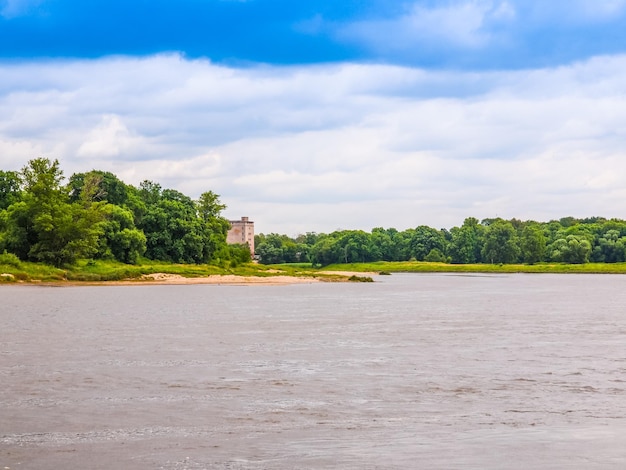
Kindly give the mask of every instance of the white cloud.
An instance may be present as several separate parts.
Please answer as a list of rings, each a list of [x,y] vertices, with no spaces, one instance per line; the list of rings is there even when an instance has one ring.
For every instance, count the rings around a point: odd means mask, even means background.
[[[585,23],[611,20],[624,14],[626,10],[626,0],[555,0],[548,2],[541,0],[534,0],[529,4],[525,6],[531,9],[532,14],[531,18],[546,21],[557,21],[561,23],[575,22],[576,23]]]
[[[148,145],[147,140],[133,134],[122,121],[119,116],[113,115],[106,115],[102,117],[101,122],[86,135],[86,139],[80,146],[77,151],[77,156],[82,158],[93,159],[99,159],[111,157],[119,157],[124,155],[140,153],[142,148]]]
[[[447,2],[436,7],[429,8],[415,2],[402,16],[388,19],[365,20],[343,25],[336,32],[337,36],[344,40],[355,41],[376,50],[390,52],[396,51],[409,52],[416,49],[431,49],[436,50],[442,47],[450,47],[462,49],[472,49],[481,48],[492,42],[491,26],[510,22],[516,18],[516,10],[511,2],[499,0],[467,0],[458,2]]]
[[[619,30],[626,14],[626,0],[448,0],[436,2],[413,1],[404,3],[405,8],[393,16],[383,17],[369,17],[325,24],[325,29],[337,41],[362,50],[383,60],[399,61],[403,63],[438,64],[445,66],[493,66],[493,63],[527,65],[531,59],[539,63],[558,57],[567,62],[574,51],[584,54],[599,47],[610,35],[619,43]]]
[[[383,226],[402,229],[423,224],[439,227],[459,226],[466,216],[547,219],[569,215],[582,216],[599,215],[626,218],[624,200],[626,184],[626,57],[601,57],[567,67],[517,72],[450,73],[389,66],[342,64],[330,66],[226,68],[202,60],[190,61],[174,55],[144,58],[110,58],[98,60],[0,64],[0,162],[3,170],[20,169],[30,157],[59,158],[66,174],[93,169],[110,170],[132,185],[147,178],[195,197],[207,189],[217,192],[228,206],[227,217],[250,216],[260,231],[289,233]]]

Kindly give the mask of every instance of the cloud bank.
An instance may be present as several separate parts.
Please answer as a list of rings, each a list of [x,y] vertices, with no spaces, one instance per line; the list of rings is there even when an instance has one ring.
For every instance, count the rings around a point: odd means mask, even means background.
[[[59,159],[66,174],[94,169],[111,171],[131,185],[148,178],[195,197],[207,189],[217,192],[228,206],[226,215],[235,219],[245,214],[257,222],[257,231],[295,234],[306,231],[328,232],[340,228],[369,230],[377,225],[402,229],[422,225],[451,228],[468,216],[548,220],[569,215],[626,218],[626,128],[626,56],[601,56],[567,66],[516,71],[450,72],[399,66],[345,63],[331,65],[230,67],[170,53],[141,58],[111,57],[95,60],[50,60],[0,64],[0,158],[2,170],[20,169],[31,157],[43,156]],[[616,10],[624,2],[613,2]]]

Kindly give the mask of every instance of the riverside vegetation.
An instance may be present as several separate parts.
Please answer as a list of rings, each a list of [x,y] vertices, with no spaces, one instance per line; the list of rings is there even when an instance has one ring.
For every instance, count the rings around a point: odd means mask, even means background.
[[[147,274],[164,273],[190,277],[231,274],[242,276],[285,276],[314,277],[329,280],[342,280],[341,276],[319,273],[296,266],[274,269],[252,263],[248,245],[230,245],[225,242],[230,223],[221,214],[225,206],[212,191],[203,192],[197,201],[173,189],[164,189],[158,183],[146,180],[137,187],[123,183],[115,174],[98,170],[73,174],[66,183],[58,161],[38,157],[30,161],[20,172],[0,170],[0,282],[35,281],[108,281],[140,278]]]
[[[478,220],[470,216],[463,222],[462,226],[439,230],[423,225],[403,231],[375,227],[370,233],[359,230],[342,230],[327,234],[309,233],[293,238],[278,234],[260,235],[255,239],[256,251],[262,263],[280,263],[309,262],[317,266],[341,265],[344,270],[408,271],[557,272],[626,272],[626,221],[599,217],[580,219],[567,217],[545,223],[532,221],[493,219]]]
[[[248,245],[228,245],[225,238],[230,224],[221,214],[225,207],[213,191],[203,192],[197,201],[173,189],[164,189],[156,182],[145,180],[137,187],[126,184],[112,173],[98,170],[73,174],[66,183],[58,160],[39,158],[30,161],[20,172],[0,170],[0,282],[41,280],[48,281],[62,280],[91,281],[131,279],[158,272],[194,277],[222,274],[249,276],[291,275],[296,276],[329,276],[318,271],[391,272],[447,271],[494,272],[626,272],[626,221],[597,217],[585,219],[565,218],[545,223],[531,221],[467,218],[461,227],[439,230],[423,225],[403,231],[375,227],[370,233],[359,230],[344,230],[326,234],[308,233],[294,238],[278,234],[256,235],[255,243],[261,264],[251,263]],[[350,280],[367,282],[368,277],[354,276]]]

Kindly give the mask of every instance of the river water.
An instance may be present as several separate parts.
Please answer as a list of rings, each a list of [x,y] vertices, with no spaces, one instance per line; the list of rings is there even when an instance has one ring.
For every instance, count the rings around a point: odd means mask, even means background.
[[[0,288],[0,469],[411,469],[625,469],[626,465],[626,276],[610,275],[501,275],[396,274],[378,277],[374,284],[319,283],[282,286],[220,286],[216,285],[53,287],[11,285]]]

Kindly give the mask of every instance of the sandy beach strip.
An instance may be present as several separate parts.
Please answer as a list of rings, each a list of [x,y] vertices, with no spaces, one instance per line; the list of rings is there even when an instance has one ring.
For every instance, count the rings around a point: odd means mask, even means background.
[[[87,285],[100,286],[138,286],[161,285],[199,285],[203,284],[212,285],[282,285],[309,283],[316,283],[324,280],[315,277],[275,276],[262,277],[258,276],[218,275],[212,275],[200,277],[187,277],[176,274],[160,273],[145,274],[139,278],[114,281],[65,281],[50,283],[41,283],[41,284],[57,286],[83,286]]]
[[[119,281],[115,281],[134,285],[139,284],[196,284],[241,285],[257,284],[270,285],[280,285],[302,283],[311,283],[320,282],[320,278],[308,277],[301,277],[281,275],[263,277],[259,276],[218,275],[212,275],[204,277],[186,277],[174,274],[155,273],[142,276],[139,280]]]
[[[350,276],[375,276],[379,273],[370,273],[339,271],[319,271],[320,277],[308,276],[294,276],[284,275],[262,276],[218,275],[212,275],[200,277],[186,277],[178,274],[160,273],[145,274],[137,278],[120,280],[92,281],[77,281],[73,280],[61,281],[40,281],[34,280],[26,282],[18,282],[17,284],[26,285],[59,286],[133,286],[156,285],[198,285],[202,284],[215,285],[271,285],[275,286],[297,284],[309,284],[323,282],[338,282],[347,281]],[[17,285],[14,283],[7,283],[4,285]]]

